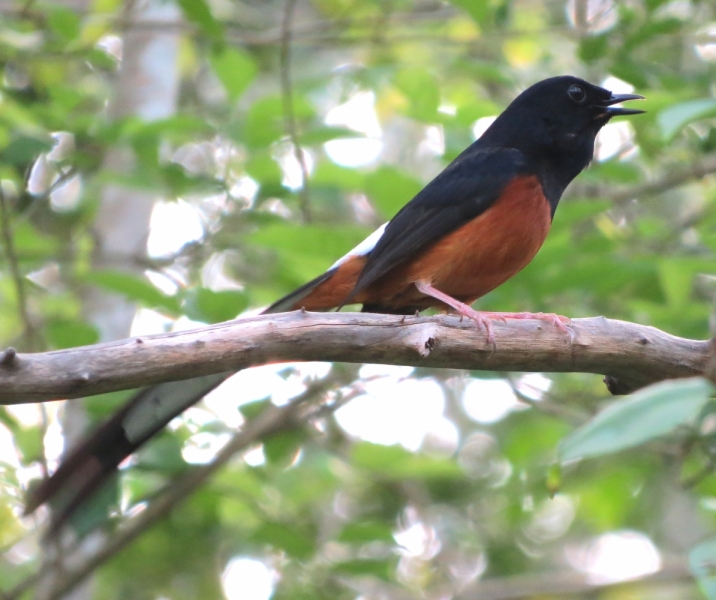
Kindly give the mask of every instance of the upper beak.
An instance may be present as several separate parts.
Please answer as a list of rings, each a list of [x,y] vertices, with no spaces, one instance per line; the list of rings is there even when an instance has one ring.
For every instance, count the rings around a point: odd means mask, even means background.
[[[616,116],[640,114],[645,112],[644,110],[625,108],[612,105],[614,105],[625,101],[643,99],[643,96],[635,94],[612,94],[611,98],[603,102],[603,104],[599,107],[605,109],[605,113],[610,117]]]

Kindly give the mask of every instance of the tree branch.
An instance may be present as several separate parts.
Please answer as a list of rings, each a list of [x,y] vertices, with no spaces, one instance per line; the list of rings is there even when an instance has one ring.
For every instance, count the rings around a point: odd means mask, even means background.
[[[703,374],[708,357],[708,342],[678,338],[651,327],[601,317],[572,320],[573,338],[538,320],[511,321],[494,325],[495,345],[487,343],[485,333],[471,321],[452,316],[402,316],[350,313],[313,313],[295,312],[251,317],[190,331],[131,338],[116,342],[36,354],[18,354],[0,362],[0,405],[79,397],[242,369],[263,364],[292,361],[329,361],[394,364],[444,368],[552,372],[583,372],[607,375],[618,380],[622,389],[634,389],[659,380]]]

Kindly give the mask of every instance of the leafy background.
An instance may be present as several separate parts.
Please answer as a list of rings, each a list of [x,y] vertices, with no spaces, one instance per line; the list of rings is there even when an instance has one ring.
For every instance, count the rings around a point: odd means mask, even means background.
[[[664,0],[328,0],[158,1],[150,6],[114,0],[43,2],[0,2],[0,166],[3,230],[0,278],[0,344],[30,351],[72,347],[129,334],[218,322],[266,304],[316,275],[396,211],[467,144],[522,89],[544,77],[567,73],[645,96],[648,114],[610,125],[598,143],[597,160],[567,191],[545,246],[529,268],[478,303],[487,310],[554,311],[574,317],[604,315],[655,326],[684,337],[705,339],[716,290],[716,11],[710,1]],[[95,571],[84,597],[109,598],[460,598],[698,598],[714,592],[713,570],[716,499],[714,416],[707,385],[699,381],[651,390],[592,421],[611,400],[598,377],[578,375],[523,376],[519,374],[291,365],[255,371],[216,399],[188,412],[123,468],[122,473],[72,524],[81,535],[98,526],[111,539],[177,476],[212,459],[242,420],[238,405],[271,396],[279,403],[302,391],[326,399],[313,380],[324,380],[347,396],[368,393],[334,415],[330,410],[239,455],[174,511]],[[46,516],[20,518],[27,485],[57,464],[63,441],[110,415],[127,393],[61,405],[0,407],[0,590],[16,591],[53,553],[39,538]],[[610,448],[588,444],[618,424],[633,435]],[[411,413],[433,415],[411,440],[397,434]],[[141,59],[161,93],[142,98],[145,81],[132,70]],[[132,35],[174,49],[150,60]],[[621,580],[662,568],[661,578],[622,585]],[[560,441],[565,455],[593,457],[557,468]],[[354,424],[362,418],[393,432],[393,438]],[[295,144],[310,176],[304,186]],[[668,416],[652,426],[649,413]],[[126,328],[112,326],[121,312]]]

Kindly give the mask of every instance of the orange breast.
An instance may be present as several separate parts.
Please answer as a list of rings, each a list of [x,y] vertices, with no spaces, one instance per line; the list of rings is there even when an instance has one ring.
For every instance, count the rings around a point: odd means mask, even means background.
[[[525,267],[533,258],[545,240],[551,223],[550,205],[544,196],[537,176],[519,178],[506,187],[498,201],[482,214],[439,241],[413,260],[399,267],[368,288],[365,294],[360,294],[356,301],[379,303],[390,306],[443,307],[439,301],[421,295],[412,284],[417,281],[428,282],[438,289],[463,302],[470,303],[494,289]]]

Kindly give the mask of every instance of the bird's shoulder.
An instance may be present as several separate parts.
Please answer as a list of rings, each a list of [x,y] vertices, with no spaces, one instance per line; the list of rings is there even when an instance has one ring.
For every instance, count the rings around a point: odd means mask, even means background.
[[[502,190],[517,177],[532,174],[528,160],[519,149],[504,147],[483,147],[475,142],[457,157],[407,204],[396,215],[392,221],[400,221],[421,214],[444,210],[451,207],[461,206],[469,211],[483,208],[498,197]]]

